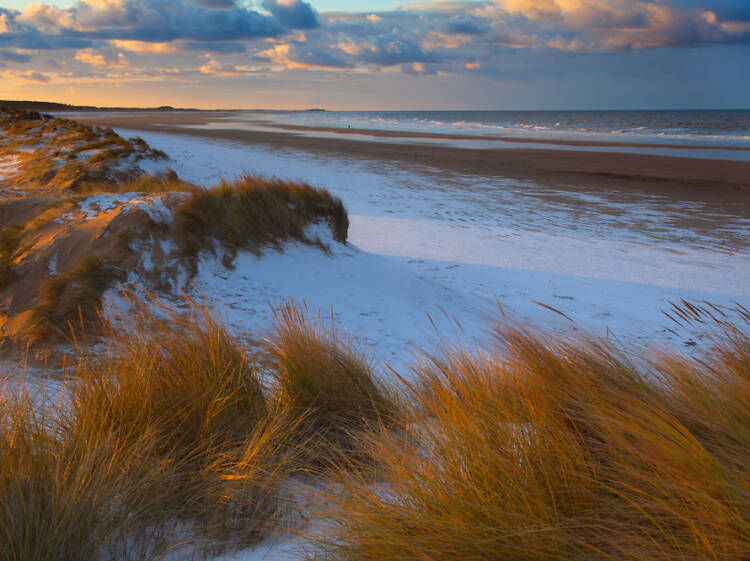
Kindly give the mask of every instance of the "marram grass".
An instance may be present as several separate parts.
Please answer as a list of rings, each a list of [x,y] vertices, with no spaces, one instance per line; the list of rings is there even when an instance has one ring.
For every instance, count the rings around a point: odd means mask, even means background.
[[[318,538],[319,556],[329,560],[583,560],[746,560],[750,551],[750,339],[736,328],[729,332],[709,358],[700,363],[669,352],[632,361],[608,342],[568,340],[540,331],[506,328],[498,330],[495,344],[483,350],[450,349],[418,368],[412,389],[411,434],[381,432],[370,437],[370,454],[380,463],[376,478],[371,472],[340,471],[319,515],[329,522]]]
[[[750,340],[741,329],[719,316],[726,333],[716,339],[714,349],[699,362],[670,351],[637,355],[605,341],[563,338],[538,329],[500,327],[492,344],[480,349],[446,348],[403,377],[400,393],[386,386],[348,340],[290,303],[279,310],[276,325],[260,348],[242,345],[205,308],[182,314],[168,308],[133,316],[131,324],[110,323],[111,347],[79,362],[58,406],[42,405],[20,392],[0,396],[0,561],[42,560],[147,559],[194,550],[208,557],[227,548],[251,545],[300,521],[293,498],[300,481],[322,488],[321,501],[308,516],[320,521],[309,545],[318,559],[338,560],[688,560],[745,561],[750,555]],[[683,304],[671,312],[686,321],[709,321],[709,308],[688,309]]]

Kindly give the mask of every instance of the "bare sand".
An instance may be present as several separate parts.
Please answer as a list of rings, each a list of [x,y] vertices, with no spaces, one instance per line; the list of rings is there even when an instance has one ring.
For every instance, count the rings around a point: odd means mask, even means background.
[[[498,148],[486,149],[443,146],[419,141],[426,139],[479,139],[475,136],[408,133],[389,131],[300,126],[276,124],[260,119],[255,123],[267,130],[260,131],[232,128],[231,119],[238,114],[230,112],[135,112],[131,113],[94,113],[78,114],[70,117],[83,122],[105,126],[227,140],[280,148],[291,148],[349,158],[379,159],[406,165],[421,165],[463,173],[512,178],[555,187],[626,191],[662,196],[681,201],[699,201],[726,209],[730,214],[745,218],[750,217],[750,162],[733,161],[596,151],[596,147],[641,147],[654,145],[638,144],[525,139],[481,136],[480,140],[544,143],[549,148]],[[351,134],[379,137],[379,141],[352,140]],[[561,145],[585,147],[585,150],[560,149]],[[316,132],[326,133],[325,137],[316,137],[310,134]],[[221,128],[221,120],[227,120],[227,128]],[[213,123],[212,128],[197,128],[209,123]],[[247,122],[246,112],[242,118]]]

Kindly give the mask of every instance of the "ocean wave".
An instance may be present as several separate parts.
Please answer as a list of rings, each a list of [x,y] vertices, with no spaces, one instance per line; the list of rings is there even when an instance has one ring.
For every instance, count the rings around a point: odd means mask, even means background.
[[[393,130],[401,132],[461,134],[483,136],[514,136],[544,139],[574,139],[579,138],[605,140],[612,139],[660,143],[671,141],[675,143],[729,143],[746,145],[750,139],[750,112],[739,112],[741,117],[739,125],[727,116],[716,116],[716,112],[693,112],[697,115],[695,126],[688,126],[686,117],[678,112],[638,112],[638,119],[627,112],[566,112],[576,118],[556,119],[544,112],[515,112],[521,117],[515,120],[509,119],[509,112],[383,112],[372,113],[342,112],[308,113],[307,112],[281,114],[283,120],[315,126],[321,125],[345,128],[349,127]],[[622,114],[621,122],[616,122]],[[651,118],[651,123],[643,122]],[[746,122],[746,127],[739,129]]]

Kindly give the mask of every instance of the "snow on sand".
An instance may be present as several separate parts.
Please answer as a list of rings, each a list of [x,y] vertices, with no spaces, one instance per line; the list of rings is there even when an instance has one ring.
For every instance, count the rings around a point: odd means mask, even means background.
[[[675,336],[666,329],[676,327],[660,312],[681,299],[706,300],[719,305],[750,302],[750,253],[733,243],[750,228],[748,222],[712,215],[695,205],[616,193],[574,193],[496,178],[452,174],[428,168],[407,168],[364,160],[348,161],[291,150],[283,151],[222,141],[154,133],[139,133],[149,144],[168,153],[173,158],[168,164],[183,178],[205,185],[246,172],[304,181],[324,187],[344,200],[351,216],[349,247],[334,247],[331,257],[304,246],[288,248],[283,254],[269,253],[262,259],[240,254],[235,271],[224,270],[217,262],[204,261],[197,283],[204,294],[224,308],[231,324],[241,331],[259,327],[270,318],[269,308],[291,297],[305,300],[310,309],[333,310],[338,323],[380,358],[410,360],[413,351],[434,339],[433,319],[443,335],[459,336],[451,317],[464,327],[463,337],[484,335],[488,315],[498,318],[497,302],[507,316],[554,328],[568,328],[571,324],[539,303],[555,308],[595,333],[655,341],[654,336],[692,345],[691,332]],[[688,211],[710,223],[687,227],[683,218]]]

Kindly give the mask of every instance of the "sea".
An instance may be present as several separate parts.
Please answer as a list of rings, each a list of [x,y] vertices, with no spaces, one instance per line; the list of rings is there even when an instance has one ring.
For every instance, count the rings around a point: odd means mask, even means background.
[[[336,111],[311,110],[269,113],[269,117],[276,121],[305,126],[387,130],[409,132],[467,135],[481,137],[502,137],[547,140],[578,140],[582,141],[701,145],[750,148],[750,110],[667,110],[595,111]]]

